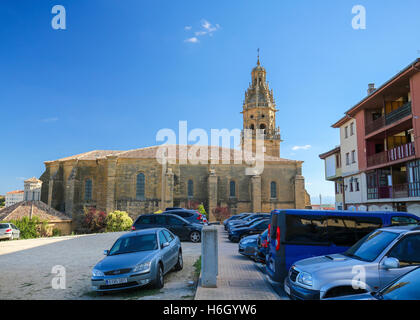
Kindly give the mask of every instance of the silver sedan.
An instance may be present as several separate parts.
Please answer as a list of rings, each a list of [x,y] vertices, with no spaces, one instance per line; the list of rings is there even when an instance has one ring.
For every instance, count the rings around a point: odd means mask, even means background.
[[[21,238],[20,237],[20,231],[14,224],[10,223],[0,223],[0,240],[5,239],[12,240]]]
[[[114,244],[110,250],[105,250],[106,257],[93,268],[91,282],[92,286],[92,290],[100,292],[118,290],[142,286],[150,284],[157,288],[162,288],[164,285],[164,275],[173,269],[180,271],[183,267],[182,250],[181,243],[178,237],[165,228],[154,228],[128,233],[120,237]]]

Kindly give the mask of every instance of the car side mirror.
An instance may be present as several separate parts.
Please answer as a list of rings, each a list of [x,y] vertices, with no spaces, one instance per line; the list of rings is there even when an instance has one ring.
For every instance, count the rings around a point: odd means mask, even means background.
[[[104,255],[108,255],[109,254],[109,250],[104,250],[103,254],[104,252]]]
[[[161,244],[161,249],[165,249],[164,248],[169,246],[169,242],[166,242]]]
[[[398,259],[391,257],[386,257],[383,262],[383,267],[386,269],[396,269],[400,267],[400,263]]]

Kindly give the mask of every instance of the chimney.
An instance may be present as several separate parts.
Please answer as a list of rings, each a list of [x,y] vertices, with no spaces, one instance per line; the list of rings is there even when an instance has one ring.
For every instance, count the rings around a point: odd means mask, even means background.
[[[368,83],[368,91],[367,89],[368,95],[370,95],[376,90],[375,85],[374,83],[370,83],[369,85]]]

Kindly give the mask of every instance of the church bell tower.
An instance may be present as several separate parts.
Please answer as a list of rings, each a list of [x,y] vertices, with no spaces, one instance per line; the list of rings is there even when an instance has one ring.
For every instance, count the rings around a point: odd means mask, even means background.
[[[258,52],[258,57],[257,66],[251,71],[252,80],[245,94],[245,99],[243,105],[243,129],[248,129],[252,130],[252,150],[255,154],[256,144],[256,130],[259,129],[263,130],[264,134],[264,138],[265,154],[271,156],[280,157],[280,142],[282,141],[280,135],[280,128],[276,126],[276,113],[277,111],[275,101],[273,95],[273,90],[270,90],[268,83],[266,80],[266,72],[265,68],[261,66]],[[242,147],[244,142],[244,134],[242,134]]]

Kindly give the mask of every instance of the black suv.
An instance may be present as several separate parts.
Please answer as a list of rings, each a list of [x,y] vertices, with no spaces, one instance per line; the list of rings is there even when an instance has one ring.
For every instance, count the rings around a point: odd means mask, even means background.
[[[201,232],[203,225],[201,224],[192,223],[183,218],[176,215],[170,214],[161,214],[152,214],[140,215],[134,222],[132,227],[132,231],[151,228],[156,228],[160,227],[169,229],[171,231],[180,238],[180,240],[184,241],[201,242]]]

